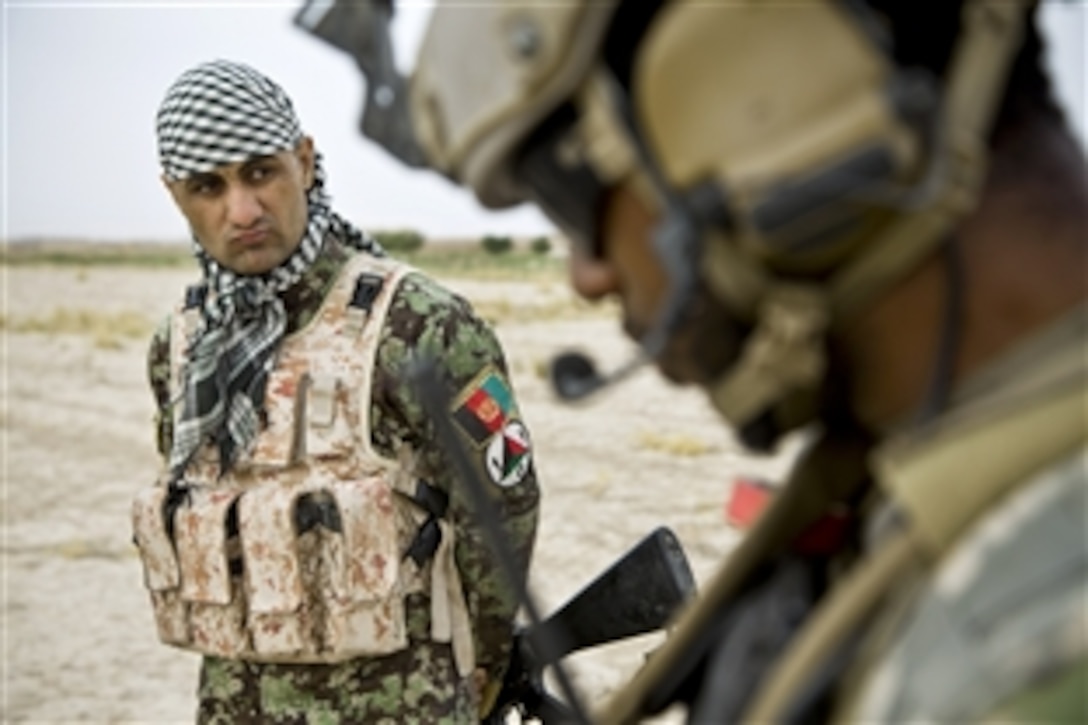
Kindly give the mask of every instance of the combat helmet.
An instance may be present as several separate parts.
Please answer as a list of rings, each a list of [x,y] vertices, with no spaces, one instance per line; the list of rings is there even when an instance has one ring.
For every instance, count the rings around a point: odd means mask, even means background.
[[[897,63],[878,15],[862,0],[827,0],[807,3],[596,0],[582,3],[487,3],[472,7],[437,4],[413,71],[406,81],[394,71],[387,40],[390,4],[311,3],[299,15],[300,24],[352,53],[368,75],[370,135],[408,163],[429,167],[471,190],[484,207],[499,209],[533,201],[586,253],[596,252],[599,204],[613,186],[628,182],[662,218],[653,243],[669,276],[670,292],[655,326],[640,342],[645,357],[655,358],[684,319],[696,278],[729,310],[745,340],[729,368],[707,389],[714,404],[754,448],[771,447],[781,434],[813,419],[827,372],[826,339],[879,293],[916,267],[974,206],[986,168],[987,140],[1031,2],[964,1],[961,29],[942,77]]]

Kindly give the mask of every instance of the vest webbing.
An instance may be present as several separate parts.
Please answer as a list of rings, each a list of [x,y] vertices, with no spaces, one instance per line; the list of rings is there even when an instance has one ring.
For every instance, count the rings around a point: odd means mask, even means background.
[[[426,512],[427,517],[420,526],[416,537],[403,554],[410,559],[420,568],[434,555],[441,541],[442,533],[437,521],[445,516],[449,496],[420,478],[412,491],[398,491]],[[337,511],[328,502],[305,495],[299,502],[296,512],[296,524],[299,534],[304,533],[320,524],[333,531],[340,531]],[[358,274],[348,306],[369,315],[385,281],[385,277],[365,271]],[[204,282],[187,286],[182,307],[183,312],[194,314],[202,306],[207,293],[207,286]],[[168,501],[165,507],[168,531],[172,530],[172,511],[181,501]],[[228,522],[228,533],[236,534],[236,518],[230,518]],[[236,573],[240,562],[231,561],[232,570]],[[395,285],[402,275],[398,275]],[[235,529],[230,531],[232,523]]]
[[[400,473],[390,478],[393,491],[416,507],[412,517],[418,527],[414,537],[402,552],[403,558],[413,560],[417,574],[408,576],[424,586],[422,567],[433,561],[434,565],[429,568],[431,583],[431,633],[435,641],[451,642],[458,671],[465,676],[474,666],[470,623],[464,602],[460,579],[453,557],[454,530],[446,519],[447,497],[440,490],[412,476],[414,456],[406,449],[399,450],[396,461],[378,455],[371,445],[369,419],[370,382],[374,360],[365,365],[360,413],[362,428],[355,440],[366,457],[374,457],[399,468]],[[368,347],[361,352],[372,355],[378,343],[378,329],[384,320],[391,294],[382,295],[383,289],[395,290],[404,276],[413,270],[405,265],[389,261],[351,258],[339,273],[336,285],[353,284],[335,300],[327,297],[322,304],[346,305],[348,310],[343,329],[349,335],[365,335],[359,342]],[[187,288],[181,314],[172,325],[171,362],[175,386],[185,343],[199,322],[199,308],[206,289],[202,284]],[[339,529],[335,507],[329,508],[324,500],[304,494],[299,500],[294,523],[300,533],[320,524],[333,532]],[[310,402],[324,409],[333,402],[330,396],[324,395]],[[305,328],[294,334],[304,334]]]

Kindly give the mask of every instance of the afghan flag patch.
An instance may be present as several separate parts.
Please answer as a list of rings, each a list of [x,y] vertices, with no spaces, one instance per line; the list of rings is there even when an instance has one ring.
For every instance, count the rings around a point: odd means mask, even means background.
[[[461,392],[453,406],[453,415],[454,419],[471,440],[478,445],[482,445],[500,431],[516,411],[513,398],[508,384],[499,372],[489,366]]]

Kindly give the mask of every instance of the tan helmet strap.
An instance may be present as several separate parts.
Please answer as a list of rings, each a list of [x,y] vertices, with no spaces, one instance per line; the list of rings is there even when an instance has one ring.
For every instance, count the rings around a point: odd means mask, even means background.
[[[786,391],[810,388],[823,377],[826,365],[823,341],[828,325],[827,302],[820,290],[814,287],[779,285],[768,291],[760,310],[757,327],[748,340],[738,363],[709,391],[713,404],[728,419],[736,424],[743,424],[753,419],[769,406],[779,401]]]
[[[833,325],[840,326],[876,294],[910,271],[938,245],[954,222],[973,208],[985,175],[987,139],[1007,81],[1008,68],[1020,43],[1028,3],[1024,0],[998,3],[976,0],[966,4],[964,10],[964,39],[958,44],[952,61],[937,139],[947,150],[936,154],[937,166],[930,169],[939,197],[927,210],[906,215],[880,237],[867,243],[868,251],[857,258],[832,280],[830,291]]]

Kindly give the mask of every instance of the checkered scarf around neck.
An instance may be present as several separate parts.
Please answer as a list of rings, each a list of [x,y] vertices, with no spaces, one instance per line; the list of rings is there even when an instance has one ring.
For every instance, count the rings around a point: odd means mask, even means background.
[[[315,180],[307,193],[308,223],[299,246],[281,265],[261,275],[239,275],[215,262],[193,238],[194,252],[200,264],[208,290],[201,311],[202,321],[189,343],[181,393],[175,403],[184,405],[175,426],[169,464],[173,484],[179,481],[195,453],[208,440],[218,447],[221,475],[227,472],[257,436],[269,373],[286,328],[286,311],[281,294],[295,284],[318,257],[328,233],[359,250],[382,257],[382,247],[331,210],[320,154],[315,154]],[[248,66],[228,61],[213,61],[186,71],[169,89],[158,112],[157,133],[160,162],[166,179],[181,180],[195,173],[208,173],[217,167],[296,148],[303,135],[291,101],[279,85]]]

